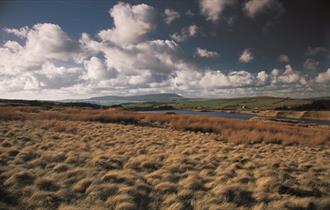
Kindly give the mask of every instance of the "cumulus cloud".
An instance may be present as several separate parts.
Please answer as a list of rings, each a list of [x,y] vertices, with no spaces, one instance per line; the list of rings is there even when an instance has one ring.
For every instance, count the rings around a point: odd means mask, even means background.
[[[248,16],[253,17],[258,13],[262,12],[263,10],[268,8],[269,7],[270,7],[273,2],[273,0],[250,0],[245,3],[244,8]]]
[[[273,69],[271,75],[272,73],[272,84],[286,84],[286,85],[290,84],[294,84],[306,85],[307,83],[306,78],[299,73],[299,71],[294,70],[291,65],[285,65],[285,68],[283,72],[277,69]]]
[[[6,74],[1,76],[0,83],[1,91],[32,91],[30,90],[38,91],[42,89],[58,89],[72,86],[73,85],[82,82],[80,78],[81,73],[81,69],[77,67],[71,67],[57,66],[50,62],[46,62],[33,71],[24,71],[19,74],[13,75]]]
[[[167,8],[167,9],[164,10],[164,20],[166,24],[171,24],[175,19],[179,19],[180,17],[180,13],[172,9]]]
[[[14,33],[17,37],[22,38],[22,43],[20,44],[14,41],[6,41],[0,48],[0,92],[4,92],[39,91],[45,89],[59,89],[69,87],[77,83],[83,82],[81,76],[83,71],[81,67],[75,64],[75,59],[81,50],[78,42],[72,39],[56,24],[45,23],[43,24],[36,24],[30,28],[24,27],[24,36],[22,34]],[[12,29],[9,33],[11,33],[16,30]],[[22,29],[17,29],[17,31],[23,31]]]
[[[98,34],[100,38],[104,41],[109,41],[121,45],[126,44],[135,43],[143,39],[145,35],[153,31],[156,26],[156,14],[154,8],[146,4],[132,5],[125,3],[119,2],[108,12],[113,19],[114,23],[114,27],[110,29],[100,31]]]
[[[268,73],[264,71],[260,71],[262,72],[258,72],[257,77],[255,78],[257,78],[259,83],[261,84],[265,84],[267,81],[269,77]]]
[[[253,84],[254,78],[252,74],[248,72],[244,71],[235,71],[231,72],[227,75],[218,70],[219,71],[209,71],[205,73],[205,74],[200,81],[201,86],[205,88],[225,88],[232,87],[230,88],[248,86],[252,84]]]
[[[239,58],[239,61],[242,63],[250,63],[254,58],[253,54],[252,54],[251,50],[247,49],[245,49],[241,54]]]
[[[327,70],[327,71],[320,73],[318,75],[315,80],[317,81],[315,82],[322,83],[328,83],[329,85],[330,79],[330,68],[328,69]]]
[[[198,32],[198,26],[194,25],[190,25],[190,26],[182,28],[180,33],[176,33],[172,34],[171,35],[170,37],[174,40],[178,42],[181,42],[186,40],[187,38],[196,36]]]
[[[18,42],[14,41],[8,41],[6,42],[5,42],[3,46],[4,46],[5,49],[6,47],[9,51],[14,53],[19,51],[23,49],[23,48]]]
[[[111,70],[111,76],[104,79],[105,67],[101,65],[104,68],[97,68],[102,70],[99,76],[88,74],[93,77],[86,77],[89,78],[93,78],[99,80],[103,79],[103,81],[98,83],[93,83],[100,89],[108,89],[108,90],[120,87],[127,90],[135,88],[153,88],[163,86],[169,79],[173,71],[177,70],[176,66],[179,61],[179,56],[177,56],[178,46],[175,41],[167,40],[160,40],[144,41],[139,43],[120,46],[113,45],[103,42],[99,42],[90,38],[85,35],[83,43],[86,50],[89,51],[89,47],[91,47],[92,57],[100,53],[104,58],[107,71]],[[96,70],[90,69],[93,73]]]
[[[31,29],[26,28],[26,34],[24,40],[24,44],[22,45],[17,42],[13,41],[9,41],[5,42],[2,48],[0,48],[0,68],[3,72],[14,73],[26,70],[32,71],[39,68],[42,64],[49,60],[58,61],[67,61],[74,58],[74,57],[80,49],[78,43],[70,38],[58,25],[46,23],[44,24],[35,24]]]
[[[276,11],[276,15],[274,17],[275,19],[282,15],[284,13],[284,9],[281,3],[276,0],[248,0],[244,5],[243,9],[247,15],[248,16],[252,18],[253,18],[260,13],[265,12],[263,11],[269,10]]]
[[[32,59],[41,61],[46,59],[50,59],[67,60],[72,57],[73,54],[79,50],[77,43],[70,38],[61,28],[60,26],[53,24],[46,23],[44,24],[36,24],[32,29],[28,31],[26,38],[27,38],[26,42],[25,49],[28,53],[26,56]]]
[[[68,67],[59,65],[57,66],[54,64],[50,62],[46,62],[41,66],[40,70],[35,72],[32,74],[33,78],[37,80],[39,84],[38,90],[39,89],[58,89],[63,88],[70,87],[75,84],[83,82],[81,78],[82,71],[83,71],[81,67],[76,66]]]
[[[211,21],[216,22],[219,20],[222,13],[226,7],[234,3],[234,1],[230,0],[199,0],[200,7],[201,11],[201,14],[205,16],[207,20]]]
[[[285,70],[283,74],[278,77],[280,82],[285,83],[294,83],[300,80],[300,75],[295,71],[293,69],[290,65],[286,65],[285,68]]]
[[[5,28],[4,31],[8,33],[14,34],[16,36],[21,38],[25,38],[26,37],[29,30],[30,29],[26,26],[18,29],[13,28],[9,29],[11,28]]]
[[[78,40],[72,39],[58,24],[42,23],[27,27],[12,29],[5,31],[19,37],[19,41],[9,40],[3,42],[0,46],[0,93],[2,97],[37,97],[45,99],[50,99],[51,95],[55,98],[72,97],[87,97],[91,95],[155,93],[162,92],[177,92],[187,96],[204,96],[223,97],[231,95],[240,96],[248,94],[266,94],[276,90],[293,92],[299,88],[300,93],[306,88],[314,85],[321,86],[328,83],[330,70],[319,74],[316,78],[304,75],[287,64],[284,69],[274,69],[270,71],[249,72],[245,70],[211,69],[195,62],[182,55],[182,49],[179,42],[197,35],[198,27],[194,25],[184,28],[177,34],[179,38],[171,40],[147,39],[147,35],[157,25],[154,21],[154,8],[144,4],[134,5],[119,3],[109,11],[114,20],[114,27],[100,31],[96,37],[83,32]],[[196,56],[207,57],[216,57],[219,53],[200,48],[196,48]],[[241,62],[251,62],[253,56],[250,50],[246,49],[242,54]],[[129,35],[119,36],[126,30],[133,33]],[[121,17],[120,11],[129,16],[125,18]],[[139,25],[135,28],[131,28],[134,24]],[[103,37],[101,32],[106,32]]]
[[[304,63],[303,66],[305,69],[312,70],[316,70],[316,69],[318,66],[320,62],[316,60],[309,58],[307,58]]]
[[[272,70],[271,73],[272,76],[275,77],[279,75],[279,70],[275,68],[275,69]]]
[[[103,60],[93,56],[88,60],[86,60],[82,63],[84,63],[84,66],[87,71],[84,77],[86,78],[84,79],[99,80],[104,80],[112,78],[117,76],[117,72],[113,69],[108,69]]]
[[[278,57],[278,61],[284,63],[289,63],[290,61],[289,56],[286,54],[282,54]]]
[[[208,58],[217,57],[219,56],[219,53],[214,51],[208,51],[207,49],[197,48],[195,52],[195,56]]]

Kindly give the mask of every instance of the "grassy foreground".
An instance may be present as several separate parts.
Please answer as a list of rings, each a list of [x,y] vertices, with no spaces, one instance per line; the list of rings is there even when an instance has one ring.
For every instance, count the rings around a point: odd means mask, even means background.
[[[118,210],[169,209],[175,210],[194,209],[202,210],[211,209],[251,209],[255,210],[270,209],[318,209],[325,210],[330,209],[330,136],[329,127],[296,125],[281,123],[258,121],[247,121],[214,117],[165,114],[145,114],[113,109],[96,109],[87,107],[29,106],[16,104],[0,106],[0,209],[44,209],[77,210],[93,209],[97,210],[110,209]]]
[[[175,210],[186,209],[296,209],[330,209],[330,146],[306,146],[302,145],[288,146],[277,144],[237,144],[222,142],[217,135],[161,128],[93,122],[47,120],[1,121],[0,130],[0,209],[58,209],[62,210],[107,209],[171,209]]]

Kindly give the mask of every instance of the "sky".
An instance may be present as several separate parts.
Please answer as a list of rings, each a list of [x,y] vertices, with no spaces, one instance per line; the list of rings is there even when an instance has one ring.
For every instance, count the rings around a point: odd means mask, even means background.
[[[330,96],[330,1],[326,0],[175,0],[123,1],[88,0],[16,1],[0,0],[0,98],[10,98],[52,100],[84,98],[107,95],[132,95],[162,93],[176,93],[186,97],[230,98],[234,97],[269,96],[304,98],[311,97]]]

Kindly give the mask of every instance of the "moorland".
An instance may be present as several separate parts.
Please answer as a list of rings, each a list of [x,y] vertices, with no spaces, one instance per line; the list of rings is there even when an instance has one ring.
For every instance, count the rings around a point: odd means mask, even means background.
[[[59,209],[63,210],[84,209],[234,209],[318,209],[325,210],[330,208],[330,126],[306,125],[258,120],[248,120],[228,119],[219,117],[146,113],[139,113],[118,108],[108,108],[85,104],[67,104],[15,101],[1,101],[0,109],[0,209]]]
[[[311,119],[320,120],[330,120],[330,97],[304,98],[275,97],[265,96],[248,97],[236,98],[223,98],[219,99],[201,98],[188,98],[172,93],[164,93],[162,94],[155,94],[131,96],[109,96],[95,97],[86,99],[70,100],[64,100],[64,102],[87,103],[102,106],[111,106],[120,107],[129,110],[139,111],[162,110],[180,110],[209,111],[216,111],[240,113],[247,113],[256,115],[260,117],[273,118]]]

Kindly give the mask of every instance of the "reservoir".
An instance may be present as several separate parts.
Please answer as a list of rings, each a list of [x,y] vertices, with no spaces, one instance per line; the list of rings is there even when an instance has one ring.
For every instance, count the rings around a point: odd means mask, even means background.
[[[254,117],[258,117],[258,116],[254,114],[238,113],[231,113],[219,111],[209,111],[201,112],[203,111],[184,110],[154,110],[150,111],[142,111],[140,112],[149,113],[173,113],[178,114],[197,115],[217,116],[221,117],[239,119],[248,120]],[[284,118],[275,118],[278,120],[291,120],[294,122],[298,122],[304,124],[311,124],[326,125],[330,125],[330,121],[324,120],[301,119]]]

